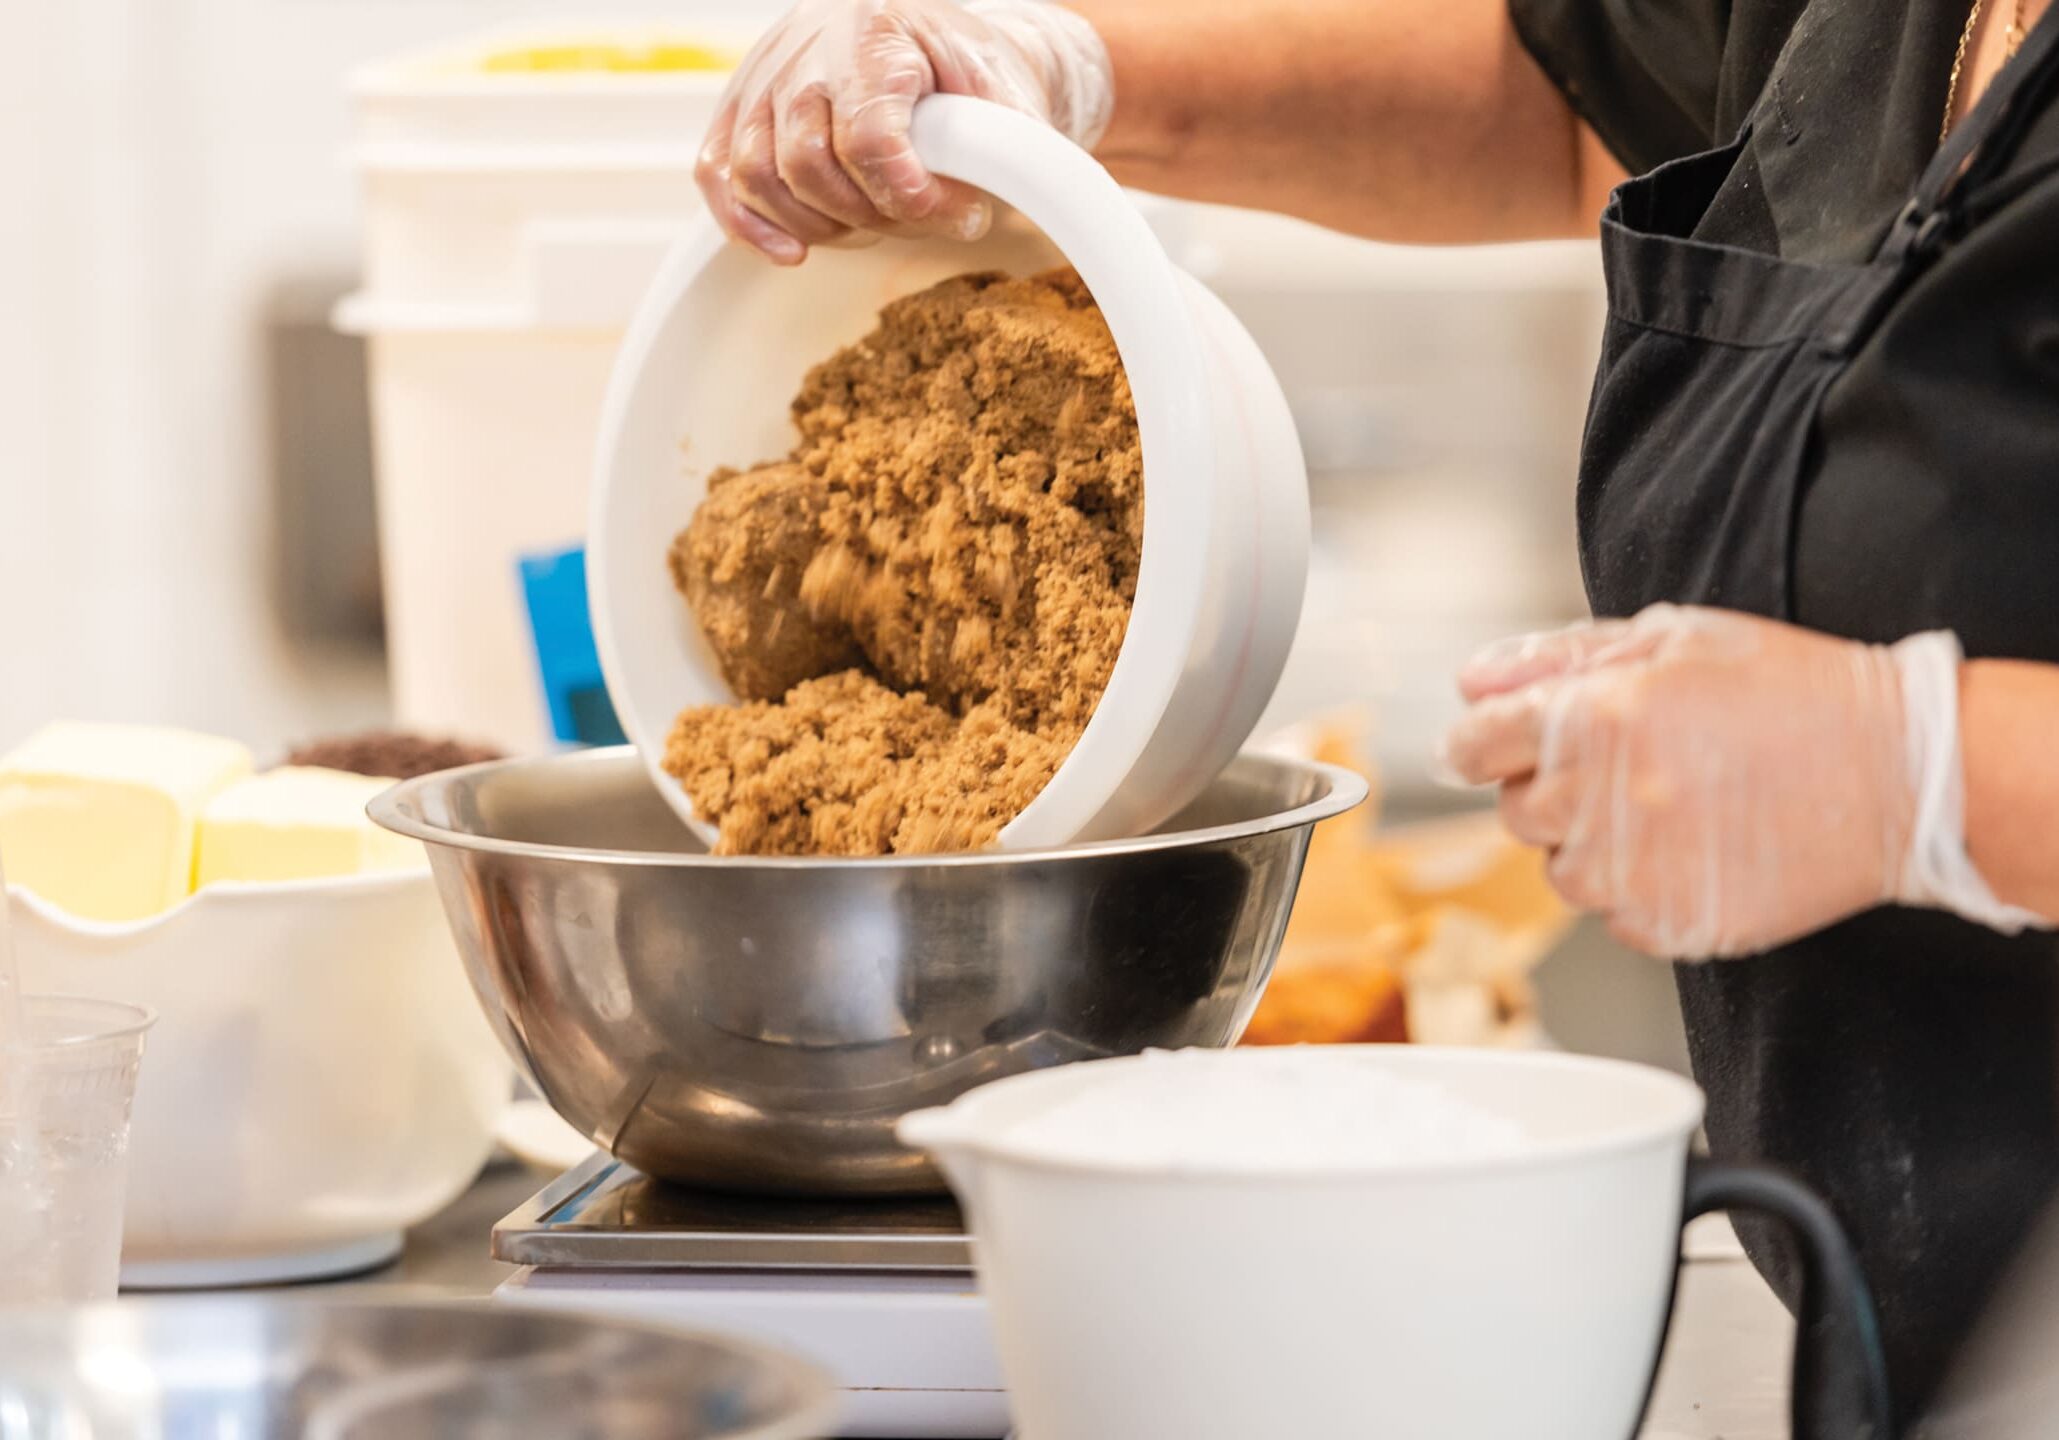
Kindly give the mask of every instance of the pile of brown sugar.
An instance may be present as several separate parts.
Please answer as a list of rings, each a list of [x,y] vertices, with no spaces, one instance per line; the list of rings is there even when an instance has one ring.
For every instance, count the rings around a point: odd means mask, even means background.
[[[719,832],[722,853],[860,855],[965,850],[985,845],[1042,790],[1085,728],[1113,670],[1134,598],[1143,520],[1142,461],[1132,394],[1101,313],[1074,273],[1057,271],[1021,279],[990,273],[960,276],[886,306],[874,331],[813,369],[791,409],[801,438],[788,458],[711,477],[709,495],[671,549],[671,570],[741,704],[693,708],[677,719],[664,763]]]

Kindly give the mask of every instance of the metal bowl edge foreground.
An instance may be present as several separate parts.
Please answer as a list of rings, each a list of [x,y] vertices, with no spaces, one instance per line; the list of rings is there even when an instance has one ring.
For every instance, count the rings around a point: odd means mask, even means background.
[[[837,1407],[836,1389],[818,1369],[774,1350],[721,1337],[500,1303],[366,1302],[227,1295],[140,1300],[70,1308],[0,1308],[0,1429],[12,1434],[130,1440],[148,1436],[235,1435],[277,1440],[447,1440],[585,1436],[615,1440],[799,1440],[831,1433]]]
[[[1049,851],[842,860],[708,856],[655,791],[627,748],[493,762],[408,781],[373,801],[373,819],[424,842],[471,982],[505,1046],[556,1110],[601,1146],[648,1174],[677,1183],[753,1194],[909,1194],[944,1188],[926,1159],[894,1140],[901,1115],[1017,1071],[1156,1048],[1229,1045],[1244,1029],[1278,952],[1313,826],[1360,803],[1365,782],[1336,766],[1245,755],[1160,834]]]

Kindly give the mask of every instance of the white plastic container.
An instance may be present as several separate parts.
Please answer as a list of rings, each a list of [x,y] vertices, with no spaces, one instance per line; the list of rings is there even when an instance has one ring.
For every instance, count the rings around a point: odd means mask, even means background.
[[[153,1287],[258,1283],[364,1270],[398,1254],[403,1230],[438,1212],[467,1188],[489,1155],[513,1074],[464,976],[428,870],[277,884],[210,886],[160,917],[121,926],[75,920],[20,887],[14,888],[14,941],[26,989],[148,1005],[158,1016],[135,1101],[123,1257],[124,1285]]]
[[[586,24],[501,30],[369,67],[350,78],[355,133],[347,157],[363,191],[363,288],[337,308],[338,328],[367,338],[391,675],[400,724],[469,735],[521,750],[551,739],[515,563],[520,555],[574,544],[582,533],[601,394],[622,329],[662,257],[701,206],[690,171],[727,74],[715,71],[490,73],[486,57],[527,46],[689,38],[740,54],[747,36],[670,27]]]
[[[1000,833],[1003,848],[1040,848],[1144,832],[1197,795],[1246,740],[1273,691],[1298,620],[1306,578],[1309,532],[1305,469],[1288,405],[1262,354],[1224,305],[1171,261],[1151,226],[1097,162],[1045,125],[983,101],[938,95],[917,106],[912,140],[932,171],[973,183],[1013,207],[1038,230],[1000,224],[983,243],[893,241],[858,250],[818,249],[799,269],[777,269],[723,241],[706,221],[667,261],[623,343],[603,422],[587,554],[595,638],[616,710],[662,793],[707,837],[682,789],[660,767],[666,734],[682,708],[733,700],[665,567],[665,548],[700,503],[711,468],[781,456],[793,443],[786,405],[809,367],[870,329],[882,304],[954,274],[986,267],[1021,272],[1064,261],[1074,265],[1104,311],[1136,397],[1146,486],[1142,565],[1127,637],[1095,717],[1044,792]]]
[[[1269,1136],[1251,1145],[1260,1158],[1215,1154],[1202,1161],[1041,1149],[1018,1126],[1112,1093],[1157,1055],[1075,1064],[1003,1080],[901,1122],[900,1138],[933,1153],[966,1209],[1020,1440],[1250,1439],[1341,1440],[1372,1435],[1447,1440],[1612,1440],[1637,1433],[1671,1305],[1683,1216],[1729,1207],[1759,1208],[1796,1224],[1812,1269],[1800,1342],[1811,1351],[1796,1405],[1796,1440],[1887,1435],[1885,1383],[1873,1313],[1851,1252],[1822,1202],[1779,1173],[1688,1158],[1703,1099],[1691,1082],[1654,1068],[1568,1055],[1371,1046],[1228,1052],[1195,1057],[1234,1076],[1292,1070],[1293,1129],[1320,1134],[1323,1085],[1362,1094],[1349,1071],[1363,1066],[1522,1128],[1520,1144],[1439,1160],[1421,1118],[1362,1114],[1368,1132],[1390,1120],[1400,1135],[1390,1155],[1361,1137],[1291,1158]],[[1231,1104],[1220,1072],[1211,1084],[1159,1087],[1164,1104],[1119,1126],[1143,1148],[1180,1150],[1166,1135],[1208,1134],[1230,1113],[1239,1131],[1281,1106],[1277,1085],[1257,1085]]]
[[[466,736],[516,752],[543,747],[553,738],[517,569],[517,557],[575,544],[583,528],[591,445],[617,336],[611,331],[400,329],[389,324],[368,338],[389,672],[396,720],[402,727]]]
[[[740,56],[751,37],[733,27],[686,28],[617,22],[501,28],[362,68],[346,82],[355,120],[347,157],[364,193],[363,295],[347,304],[348,313],[399,314],[414,304],[433,306],[478,328],[562,324],[530,306],[552,288],[548,273],[564,261],[627,246],[642,258],[618,298],[631,302],[662,252],[647,247],[676,237],[679,222],[699,207],[692,179],[693,160],[728,77],[727,69],[645,70],[506,70],[493,68],[496,57],[557,45],[588,44],[633,49],[691,39],[716,52]],[[619,308],[607,321],[619,327],[627,311]],[[586,281],[604,277],[603,268],[590,266]]]

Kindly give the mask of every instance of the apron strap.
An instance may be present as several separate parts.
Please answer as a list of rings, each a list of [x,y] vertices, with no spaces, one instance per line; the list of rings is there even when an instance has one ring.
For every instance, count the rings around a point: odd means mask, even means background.
[[[1961,198],[2007,163],[2021,137],[2040,112],[2036,102],[2059,81],[2059,6],[2055,6],[2034,28],[2021,52],[2003,69],[1961,126],[1955,129],[1930,162],[1882,251],[1883,257],[1898,260],[1936,245],[1959,212]]]

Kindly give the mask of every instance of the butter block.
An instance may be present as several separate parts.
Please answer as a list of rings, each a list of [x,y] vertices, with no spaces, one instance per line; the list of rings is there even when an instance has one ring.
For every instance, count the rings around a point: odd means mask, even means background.
[[[67,722],[46,727],[0,760],[0,863],[9,879],[79,918],[113,923],[146,918],[176,905],[192,888],[194,830],[201,809],[215,794],[252,771],[252,754],[238,742],[181,730],[146,726]]]
[[[391,785],[391,781],[314,767],[283,767],[244,779],[215,795],[199,817],[195,887],[222,881],[283,881],[422,867],[428,862],[420,843],[376,827],[365,815],[366,803]]]

